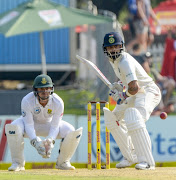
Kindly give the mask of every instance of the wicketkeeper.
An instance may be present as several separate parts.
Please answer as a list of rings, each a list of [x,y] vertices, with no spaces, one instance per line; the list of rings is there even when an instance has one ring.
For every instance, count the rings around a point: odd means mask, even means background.
[[[6,125],[5,130],[9,147],[11,152],[12,164],[8,169],[10,171],[16,171],[25,170],[24,147],[24,137],[28,137],[32,146],[37,150],[39,155],[40,155],[44,158],[50,158],[51,153],[55,143],[55,139],[62,139],[60,146],[59,154],[56,163],[56,168],[64,170],[73,170],[76,168],[70,164],[70,160],[72,157],[80,141],[82,134],[82,127],[76,130],[72,125],[62,120],[64,109],[64,103],[62,99],[58,95],[54,93],[54,85],[50,77],[47,75],[42,74],[37,76],[34,81],[33,86],[33,92],[31,92],[24,97],[21,102],[22,116],[11,123]],[[40,136],[46,137],[42,142]]]
[[[104,108],[105,123],[107,127],[110,131],[114,138],[124,157],[124,160],[117,164],[116,165],[117,168],[124,168],[136,163],[135,168],[143,170],[148,169],[155,169],[155,162],[152,155],[151,141],[145,123],[149,118],[153,110],[159,103],[161,99],[161,94],[159,89],[152,79],[145,71],[139,63],[129,54],[125,52],[124,42],[122,37],[119,33],[111,32],[105,35],[104,40],[103,46],[104,52],[108,57],[109,61],[112,66],[117,77],[120,79],[121,83],[117,82],[112,85],[110,92],[110,94],[114,100],[119,102],[119,98],[121,100],[121,104],[117,104],[113,112],[110,111],[106,108]]]

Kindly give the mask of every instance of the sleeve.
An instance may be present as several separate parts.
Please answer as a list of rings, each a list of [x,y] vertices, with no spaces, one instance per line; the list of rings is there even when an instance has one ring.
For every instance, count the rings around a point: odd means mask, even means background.
[[[31,140],[35,138],[36,138],[36,132],[35,134],[34,124],[32,112],[29,104],[25,99],[23,99],[21,105],[21,112],[23,117],[25,129],[25,131],[29,138]]]
[[[60,103],[55,105],[56,106],[55,108],[55,112],[52,119],[51,125],[48,136],[54,139],[55,140],[59,132],[59,124],[62,119],[64,111],[64,105],[63,101],[60,101]]]
[[[121,71],[124,75],[126,79],[127,84],[129,84],[131,81],[138,80],[136,74],[135,69],[135,65],[134,64],[129,62],[130,61],[123,61],[126,63],[122,63],[121,66]]]

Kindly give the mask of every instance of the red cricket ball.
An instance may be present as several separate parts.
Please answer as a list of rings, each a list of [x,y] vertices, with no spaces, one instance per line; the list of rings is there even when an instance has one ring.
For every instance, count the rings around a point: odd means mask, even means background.
[[[166,112],[162,112],[160,115],[161,120],[162,119],[166,119],[167,117],[167,113]]]

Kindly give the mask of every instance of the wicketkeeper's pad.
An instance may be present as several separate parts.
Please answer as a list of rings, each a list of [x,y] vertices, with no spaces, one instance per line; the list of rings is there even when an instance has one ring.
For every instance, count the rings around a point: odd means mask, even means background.
[[[75,152],[80,141],[82,134],[83,127],[82,129],[82,127],[78,129],[69,133],[63,140],[61,143],[60,148],[60,153],[57,160],[57,165],[59,165],[65,162],[70,161],[71,158]]]
[[[10,149],[12,161],[12,163],[18,163],[22,166],[24,166],[25,162],[24,157],[24,141],[22,132],[21,128],[17,125],[7,124],[5,127],[5,132],[7,137],[7,141]]]

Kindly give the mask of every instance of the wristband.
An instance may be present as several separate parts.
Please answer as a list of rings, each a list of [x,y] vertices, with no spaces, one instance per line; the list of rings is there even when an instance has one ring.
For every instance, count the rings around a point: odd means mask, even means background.
[[[127,94],[125,93],[127,92],[123,92],[123,95],[124,99],[128,98]]]
[[[128,92],[128,90],[125,92],[128,97],[134,96]]]

